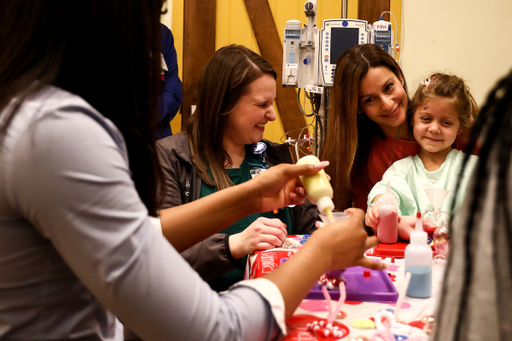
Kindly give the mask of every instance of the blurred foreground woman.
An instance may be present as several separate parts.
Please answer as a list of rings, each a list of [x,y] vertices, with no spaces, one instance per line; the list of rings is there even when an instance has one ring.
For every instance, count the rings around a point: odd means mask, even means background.
[[[297,181],[299,174],[313,174],[323,167],[279,165],[252,180],[185,205],[160,212],[160,221],[170,243],[151,224],[149,215],[155,216],[158,202],[159,167],[154,145],[160,81],[160,0],[2,0],[0,4],[0,338],[33,340],[58,339],[117,340],[123,337],[116,316],[143,338],[153,340],[254,340],[275,339],[287,332],[284,323],[323,271],[355,265],[382,266],[363,257],[363,252],[377,241],[367,237],[361,225],[362,211],[353,211],[353,218],[315,232],[308,243],[286,264],[265,278],[244,282],[222,297],[212,291],[189,266],[178,253],[249,214],[304,203],[303,189]]]

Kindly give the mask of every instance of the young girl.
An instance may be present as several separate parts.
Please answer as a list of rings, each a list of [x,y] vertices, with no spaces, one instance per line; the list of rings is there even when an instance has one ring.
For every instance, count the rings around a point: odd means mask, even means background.
[[[409,239],[409,231],[413,229],[416,211],[424,212],[434,209],[424,189],[429,188],[448,189],[450,191],[440,210],[450,213],[453,196],[464,156],[461,151],[451,148],[457,137],[463,130],[471,125],[478,112],[477,104],[463,80],[455,76],[439,73],[435,73],[421,84],[415,94],[411,104],[413,134],[421,149],[418,155],[405,158],[396,162],[385,172],[381,181],[375,185],[369,194],[368,201],[369,206],[365,219],[366,225],[377,229],[379,218],[377,210],[380,203],[380,199],[386,190],[387,183],[389,180],[401,218],[399,224],[399,236],[404,239]],[[463,178],[456,200],[457,207],[465,194],[468,181],[477,160],[477,156],[471,156]]]

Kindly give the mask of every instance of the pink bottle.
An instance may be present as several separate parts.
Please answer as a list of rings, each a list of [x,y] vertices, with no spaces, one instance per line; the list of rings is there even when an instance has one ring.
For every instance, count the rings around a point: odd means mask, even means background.
[[[397,243],[398,237],[398,210],[396,206],[394,201],[394,197],[391,191],[390,182],[388,182],[387,187],[386,194],[382,196],[382,204],[378,207],[379,221],[377,228],[377,235],[379,242],[388,244],[392,244]]]

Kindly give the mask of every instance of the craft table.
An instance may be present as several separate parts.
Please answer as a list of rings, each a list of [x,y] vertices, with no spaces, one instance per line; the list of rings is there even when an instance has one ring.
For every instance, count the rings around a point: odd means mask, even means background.
[[[399,312],[398,321],[407,323],[411,328],[407,337],[422,336],[424,340],[428,340],[425,331],[430,326],[423,323],[421,318],[434,314],[442,285],[444,265],[435,263],[433,267],[432,296],[427,299],[418,299],[405,296]],[[351,301],[345,301],[341,309],[342,313],[335,320],[348,328],[347,335],[340,340],[371,340],[376,333],[377,329],[361,329],[354,326],[362,324],[363,320],[372,319],[383,309],[396,309],[396,302],[388,303]],[[316,337],[306,329],[306,324],[312,320],[327,319],[328,314],[327,301],[323,299],[304,299],[288,323],[288,335],[283,339],[291,341],[336,340],[340,338],[332,338]],[[248,258],[246,277],[255,278],[271,271],[282,262],[279,258],[291,257],[298,249],[282,248],[277,248],[270,250],[257,252]],[[378,257],[370,257],[389,264],[386,270],[398,292],[404,284],[404,260]],[[290,241],[300,242],[302,236],[289,236]],[[337,302],[332,302],[333,309]],[[347,317],[339,317],[345,313]],[[371,250],[366,254],[372,254]],[[374,340],[381,340],[379,337]]]

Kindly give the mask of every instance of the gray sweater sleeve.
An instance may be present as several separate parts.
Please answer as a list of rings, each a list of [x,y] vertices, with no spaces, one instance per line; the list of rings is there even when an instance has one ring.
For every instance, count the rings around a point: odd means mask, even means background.
[[[9,169],[11,197],[10,202],[43,237],[48,239],[66,264],[98,300],[143,338],[158,340],[178,339],[197,340],[260,340],[281,335],[266,300],[251,288],[243,287],[221,296],[211,290],[208,286],[179,254],[151,225],[145,208],[137,194],[128,169],[126,151],[111,137],[118,132],[108,120],[98,125],[98,115],[90,108],[70,106],[55,110],[28,126],[12,148]]]
[[[188,202],[199,199],[201,182],[194,170],[192,164],[177,156],[178,153],[182,153],[183,157],[190,157],[188,147],[188,141],[186,136],[182,132],[160,140],[156,144],[159,160],[162,168],[163,178],[162,192],[163,196],[162,204],[162,208],[166,208],[183,205]],[[207,281],[222,275],[234,269],[235,265],[229,249],[229,236],[223,233],[217,233],[205,239],[186,250],[181,253],[182,256],[203,279]]]

